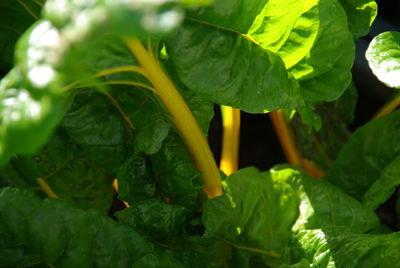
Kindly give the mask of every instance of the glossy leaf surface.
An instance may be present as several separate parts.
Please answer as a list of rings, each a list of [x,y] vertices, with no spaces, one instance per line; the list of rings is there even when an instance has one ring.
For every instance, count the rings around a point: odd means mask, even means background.
[[[366,52],[366,57],[373,72],[381,81],[390,87],[396,88],[400,88],[400,32],[396,32],[386,32],[379,35],[374,38],[370,44]]]
[[[71,141],[63,134],[57,134],[36,154],[28,156],[20,156],[12,160],[11,163],[19,174],[28,181],[30,186],[39,186],[36,179],[43,179],[60,198],[78,206],[83,209],[96,209],[101,211],[105,214],[107,213],[114,194],[112,187],[113,176],[103,168],[96,165],[96,163],[88,159],[78,146]],[[16,185],[20,187],[24,185]]]
[[[142,201],[135,204],[131,207],[118,212],[116,215],[119,221],[127,224],[156,240],[163,241],[182,236],[184,223],[187,211],[184,207],[177,205],[172,205],[153,199],[147,199],[149,200]]]
[[[265,252],[266,256],[278,256],[291,241],[292,234],[296,237],[307,230],[321,229],[331,231],[335,234],[354,233],[363,233],[378,225],[378,220],[371,209],[356,200],[348,196],[339,189],[323,181],[314,179],[297,171],[289,169],[273,170],[269,173],[259,173],[255,168],[247,168],[233,174],[226,179],[225,190],[225,195],[215,199],[207,201],[203,217],[207,236],[216,237],[248,249],[254,248],[275,253]],[[315,250],[313,242],[308,239],[304,246]]]
[[[10,188],[3,188],[0,192],[0,231],[13,239],[14,246],[19,247],[24,246],[25,250],[19,259],[15,258],[15,262],[8,265],[16,265],[28,254],[37,257],[38,263],[47,264],[52,264],[58,267],[87,266],[109,267],[115,265],[119,267],[129,267],[148,254],[157,254],[158,249],[147,238],[125,225],[119,224],[107,218],[92,210],[86,212],[72,207],[61,201],[50,199],[42,201],[29,192]],[[45,233],[44,230],[53,230]]]
[[[200,95],[206,97],[214,102],[239,108],[248,112],[259,113],[280,108],[292,108],[301,105],[303,101],[299,93],[297,82],[288,74],[282,61],[279,56],[264,49],[244,35],[262,6],[257,1],[248,6],[242,1],[234,1],[229,9],[225,9],[226,3],[222,1],[217,1],[210,7],[201,9],[196,12],[191,13],[175,35],[167,40],[167,50],[179,77],[188,88]],[[239,21],[242,26],[238,26]]]

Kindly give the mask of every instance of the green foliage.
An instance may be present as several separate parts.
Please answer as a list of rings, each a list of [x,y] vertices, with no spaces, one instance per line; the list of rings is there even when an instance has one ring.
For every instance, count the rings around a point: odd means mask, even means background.
[[[375,209],[379,205],[385,201],[393,192],[395,188],[399,183],[399,177],[400,167],[398,163],[400,148],[399,140],[400,130],[399,120],[400,116],[400,112],[398,111],[384,117],[370,122],[357,130],[350,138],[348,142],[342,149],[339,154],[338,158],[326,175],[325,179],[340,187],[347,193],[364,202]]]
[[[396,88],[400,88],[399,69],[400,71],[400,32],[386,32],[376,36],[370,44],[366,52],[366,56],[369,63],[369,65],[373,72],[379,79],[390,87]]]
[[[296,1],[256,0],[168,0],[164,1],[128,0],[103,1],[75,0],[21,0],[14,2],[7,0],[0,4],[0,25],[1,69],[7,71],[0,84],[0,267],[197,267],[399,267],[400,236],[381,224],[374,210],[391,196],[400,182],[399,111],[368,123],[351,135],[347,127],[353,120],[358,90],[351,84],[351,68],[354,58],[354,40],[367,33],[376,13],[375,1],[331,0]],[[232,106],[253,114],[283,109],[294,114],[291,124],[302,156],[327,172],[323,180],[316,180],[291,166],[282,165],[263,173],[250,166],[223,179],[223,195],[209,200],[203,191],[205,170],[200,170],[195,155],[161,95],[157,79],[135,53],[132,40],[140,40],[149,55],[170,78],[200,126],[198,135],[207,135],[215,104]],[[395,88],[398,50],[397,33],[386,33],[376,38],[367,55],[373,70],[384,81]],[[115,209],[115,198],[129,203],[129,208]],[[113,189],[113,180],[118,178],[118,194]],[[13,68],[11,61],[12,50],[14,54]]]

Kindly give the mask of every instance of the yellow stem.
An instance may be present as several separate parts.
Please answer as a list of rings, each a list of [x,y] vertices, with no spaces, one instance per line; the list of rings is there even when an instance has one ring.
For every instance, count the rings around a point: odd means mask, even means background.
[[[146,75],[143,70],[143,69],[137,66],[130,65],[132,66],[121,66],[103,70],[99,72],[94,75],[94,78],[97,78],[105,76],[111,74],[125,72],[132,72],[140,74],[145,77],[146,77]],[[65,86],[60,90],[63,91],[67,91],[69,90],[84,87],[79,85],[82,81],[76,81],[66,86]],[[152,88],[144,84],[135,82],[131,82],[131,83],[135,83],[135,86],[140,86],[152,90]],[[111,84],[114,82],[105,82],[107,85],[107,83]],[[126,81],[122,81],[120,82],[124,82]],[[93,84],[96,85],[98,84]]]
[[[255,248],[244,246],[236,244],[230,244],[234,247],[239,249],[253,252],[269,256],[270,257],[277,259],[280,259],[280,254],[276,253],[277,252],[271,250],[271,251]]]
[[[281,110],[277,110],[279,111],[274,111],[269,113],[271,119],[276,133],[280,142],[287,160],[290,164],[301,165],[302,163],[301,159],[301,155],[296,146],[291,130],[287,124],[286,120],[284,118]]]
[[[400,96],[398,96],[396,97],[388,103],[383,106],[374,116],[373,119],[377,119],[391,113],[393,111],[398,107],[400,106]]]
[[[35,20],[39,20],[39,16],[34,13],[33,10],[31,10],[29,6],[24,3],[20,0],[17,0],[18,3],[32,16]]]
[[[59,197],[52,189],[48,184],[43,178],[37,178],[36,180],[40,187],[43,192],[48,196],[52,198],[59,198]]]
[[[111,95],[107,92],[106,91],[102,91],[102,92],[110,101],[113,105],[118,111],[129,126],[131,130],[134,130],[135,128],[130,119],[128,115],[124,112],[122,108],[119,104],[117,100]]]
[[[302,166],[303,170],[310,175],[316,178],[321,178],[325,173],[312,161],[302,157],[297,147],[295,142],[293,133],[291,128],[286,120],[283,115],[283,113],[280,109],[269,113],[276,133],[280,142],[287,160],[291,164],[298,165]]]
[[[238,170],[239,147],[240,137],[240,111],[241,110],[226,106],[221,106],[222,119],[223,123],[223,131],[222,150],[220,164],[220,168],[225,174],[229,175]]]
[[[155,90],[154,88],[150,86],[139,82],[127,81],[121,80],[117,80],[119,81],[111,81],[103,82],[88,84],[81,84],[69,85],[68,90],[83,88],[91,87],[95,87],[107,85],[126,85],[144,88],[147,89],[156,94]]]
[[[131,66],[121,66],[108,69],[99,72],[93,77],[100,77],[115,73],[128,72],[133,72],[138,73],[146,77],[146,74],[143,69],[137,66],[133,66],[133,65]]]
[[[118,180],[116,179],[114,179],[113,183],[113,187],[116,192],[118,193]],[[121,200],[125,206],[126,207],[130,207],[129,203],[125,201],[123,201]]]
[[[197,167],[202,173],[202,178],[205,182],[204,191],[210,199],[222,195],[220,174],[206,139],[191,111],[180,95],[172,82],[166,75],[157,61],[151,56],[138,39],[134,38],[127,38],[126,43],[131,52],[136,58],[145,72],[148,80],[152,83],[159,97],[164,104],[171,115],[189,150]]]

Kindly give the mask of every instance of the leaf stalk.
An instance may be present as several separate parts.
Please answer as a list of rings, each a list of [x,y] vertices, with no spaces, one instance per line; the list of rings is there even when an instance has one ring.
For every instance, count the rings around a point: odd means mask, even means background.
[[[240,110],[227,106],[221,106],[222,119],[223,123],[223,129],[222,150],[220,164],[220,169],[227,175],[231,174],[238,170],[239,154],[240,132]]]
[[[400,96],[398,96],[386,104],[374,115],[373,119],[377,119],[391,113],[392,112],[398,107],[400,106]]]
[[[36,180],[40,187],[43,192],[48,196],[52,198],[56,198],[58,199],[59,197],[52,189],[46,181],[42,178],[37,178]]]
[[[126,43],[130,51],[136,58],[143,69],[147,78],[153,85],[159,97],[171,115],[176,126],[180,132],[190,152],[197,167],[202,173],[202,178],[205,182],[204,191],[210,199],[222,195],[221,181],[219,171],[205,137],[191,111],[185,102],[182,98],[172,82],[162,69],[160,65],[152,55],[146,50],[138,39],[134,38],[126,38]]]

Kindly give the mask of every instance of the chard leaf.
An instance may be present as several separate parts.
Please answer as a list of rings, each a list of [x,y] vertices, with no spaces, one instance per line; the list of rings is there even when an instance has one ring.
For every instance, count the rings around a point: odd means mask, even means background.
[[[394,193],[397,186],[400,185],[400,155],[397,155],[395,159],[388,164],[382,171],[379,177],[364,194],[363,198],[363,202],[367,205],[373,208],[376,208],[385,201],[390,198],[390,196]]]
[[[140,201],[145,200],[151,198],[155,195],[156,191],[156,184],[154,180],[154,175],[151,168],[151,163],[147,156],[140,154],[134,154],[125,162],[120,166],[117,177],[118,179],[118,195],[119,199],[127,202],[132,205]]]
[[[268,173],[260,173],[256,168],[246,168],[235,173],[225,179],[225,195],[207,201],[204,206],[203,221],[206,229],[205,234],[206,236],[230,241],[235,244],[279,252],[283,249],[289,238],[291,228],[296,218],[299,199],[295,195],[290,187],[282,187],[275,190],[272,180]],[[285,196],[284,198],[280,198],[279,194],[280,190]]]
[[[400,148],[398,140],[400,139],[400,111],[397,111],[384,117],[370,122],[356,130],[347,143],[344,145],[332,167],[325,176],[326,180],[336,185],[342,189],[347,193],[364,202],[374,209],[380,204],[384,202],[389,195],[399,183],[398,178],[400,173],[399,166],[396,162],[400,152]],[[379,185],[383,187],[380,190],[380,195],[370,195],[376,192]]]
[[[275,257],[284,252],[287,245],[291,244],[290,248],[295,248],[296,243],[292,241],[294,236],[295,241],[299,239],[302,233],[318,229],[337,235],[342,234],[363,233],[377,226],[379,221],[373,211],[366,206],[346,194],[339,189],[324,181],[315,179],[292,169],[273,170],[270,172],[260,173],[254,168],[245,168],[228,177],[225,182],[225,195],[207,201],[204,208],[203,221],[206,228],[206,235],[212,237],[225,240],[243,249],[257,249],[275,252]],[[299,261],[308,254],[303,252],[292,258]],[[308,244],[304,246],[314,251],[315,244],[308,239]],[[271,258],[265,258],[266,263],[271,263]],[[265,254],[271,256],[271,252]]]
[[[13,243],[0,246],[20,247],[24,245],[25,250],[22,254],[11,256],[15,261],[12,266],[18,265],[27,256],[33,256],[38,259],[40,264],[47,265],[51,264],[57,267],[88,267],[92,266],[101,267],[133,267],[134,263],[143,263],[143,258],[147,259],[149,254],[155,257],[150,258],[154,262],[162,263],[161,257],[170,263],[180,264],[168,253],[164,253],[147,238],[125,225],[117,223],[92,210],[84,211],[74,208],[62,201],[53,199],[40,200],[29,191],[3,187],[0,191],[0,228],[2,240],[5,234],[12,239]],[[43,232],[44,228],[53,232]]]
[[[287,72],[283,62],[279,56],[261,47],[245,35],[248,27],[261,8],[260,3],[263,1],[254,1],[249,5],[243,1],[236,1],[228,4],[222,1],[215,1],[212,6],[191,12],[184,23],[174,35],[167,40],[166,45],[167,51],[179,77],[186,86],[195,93],[205,97],[216,103],[232,106],[253,113],[260,113],[281,108],[293,108],[303,104],[297,82]]]
[[[169,203],[180,205],[192,209],[196,208],[199,195],[203,184],[199,177],[200,173],[196,168],[188,152],[179,136],[172,131],[165,141],[161,150],[154,155],[150,156],[153,170],[158,187],[159,194],[163,199]]]
[[[187,211],[184,207],[177,205],[173,205],[167,204],[158,200],[148,199],[137,203],[130,207],[116,213],[118,220],[149,236],[153,239],[159,241],[165,241],[182,236],[183,226],[186,219]]]
[[[373,72],[378,78],[380,80],[388,86],[395,88],[400,88],[400,32],[388,32],[382,33],[374,38],[370,44],[366,52],[366,57],[368,61],[370,67]]]
[[[71,140],[80,146],[86,156],[94,162],[116,174],[117,172],[116,168],[125,160],[128,152],[128,140],[129,134],[127,129],[121,116],[118,112],[116,108],[111,105],[110,101],[107,97],[92,90],[81,90],[75,94],[73,104],[63,118],[60,125],[67,134]]]
[[[398,267],[400,262],[400,257],[397,250],[400,248],[400,232],[382,235],[370,235],[366,234],[360,235],[355,235],[340,239],[340,242],[336,245],[337,249],[333,256],[336,261],[338,267],[342,267],[347,264],[350,267],[361,267],[365,266],[378,267]]]
[[[43,5],[43,1],[23,0],[24,1],[6,0],[2,0],[0,6],[0,10],[1,14],[0,19],[0,56],[1,60],[0,65],[0,71],[6,71],[12,68],[13,61],[13,54],[16,41],[25,30],[38,19],[40,15],[41,5]]]
[[[367,234],[350,234],[343,235],[337,234],[333,235],[332,233],[319,229],[302,231],[296,234],[296,239],[299,252],[297,254],[305,254],[307,262],[303,259],[303,261],[292,266],[281,266],[284,267],[346,267],[352,268],[359,267],[398,267],[399,262],[398,249],[400,245],[400,233],[384,234],[373,235]]]
[[[297,1],[286,1],[284,10],[281,1],[273,0],[266,3],[264,8],[256,18],[248,33],[252,37],[264,48],[276,53],[283,58],[286,67],[295,78],[300,81],[301,92],[306,102],[331,101],[337,99],[344,91],[352,80],[350,71],[354,58],[354,44],[353,39],[347,27],[346,13],[337,1],[329,0]]]
[[[373,0],[364,0],[360,1],[352,0],[339,0],[339,2],[343,7],[346,12],[350,31],[353,35],[355,40],[361,37],[367,35],[369,31],[369,29],[377,14],[377,3]]]
[[[348,89],[344,92],[342,96],[333,103],[333,107],[335,108],[336,112],[342,121],[348,124],[352,123],[354,120],[357,103],[358,94],[358,90],[354,83],[351,83]]]
[[[46,181],[51,188],[60,198],[68,201],[84,209],[94,208],[99,210],[106,214],[110,206],[114,193],[112,186],[113,176],[102,168],[86,158],[84,153],[62,133],[57,133],[37,154],[26,156],[22,156],[12,159],[11,163],[15,168],[16,172],[26,180],[31,188],[38,185],[36,180],[40,178]]]

